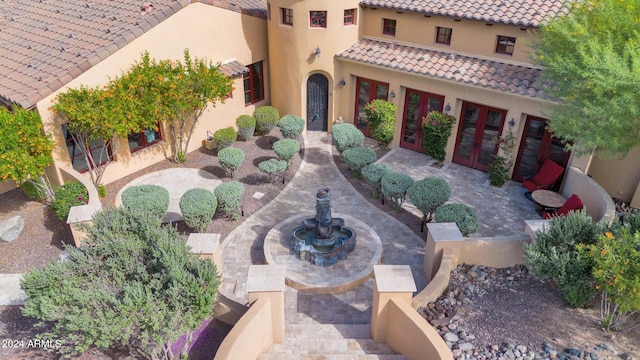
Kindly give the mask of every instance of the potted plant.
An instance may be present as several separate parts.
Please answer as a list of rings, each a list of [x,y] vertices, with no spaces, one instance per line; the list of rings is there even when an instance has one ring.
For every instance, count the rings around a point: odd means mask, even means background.
[[[203,147],[204,147],[209,150],[213,150],[216,146],[214,141],[214,137],[212,133],[209,131],[207,131],[207,135],[205,139],[202,142]]]

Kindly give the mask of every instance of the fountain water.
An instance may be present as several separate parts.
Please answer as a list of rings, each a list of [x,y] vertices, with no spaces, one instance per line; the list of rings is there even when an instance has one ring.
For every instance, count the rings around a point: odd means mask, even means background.
[[[316,199],[316,214],[315,218],[306,219],[302,222],[302,226],[295,228],[292,234],[291,241],[291,249],[297,254],[300,260],[306,260],[315,265],[328,266],[335,264],[340,259],[346,259],[349,253],[355,249],[356,241],[356,233],[352,228],[345,226],[343,218],[331,218],[331,194],[330,189],[325,187],[317,190]]]

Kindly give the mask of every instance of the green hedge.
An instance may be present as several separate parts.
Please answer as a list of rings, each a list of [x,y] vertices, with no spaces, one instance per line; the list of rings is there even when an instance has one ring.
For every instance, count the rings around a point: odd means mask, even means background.
[[[297,139],[301,134],[304,129],[305,121],[301,118],[294,115],[284,115],[277,124],[283,137],[293,139]]]
[[[214,136],[214,142],[218,150],[221,150],[228,147],[232,146],[235,142],[237,138],[237,134],[234,128],[230,127],[219,129],[219,130],[215,131]]]
[[[356,177],[360,177],[360,173],[361,169],[370,164],[376,161],[377,156],[374,150],[370,148],[360,147],[346,149],[341,155],[341,158]]]
[[[207,226],[215,214],[217,206],[217,200],[213,192],[202,188],[193,188],[185,192],[181,198],[179,204],[185,224],[198,232],[202,233],[206,231]]]
[[[169,196],[169,192],[163,187],[156,185],[141,185],[137,186],[132,186],[123,191],[122,196],[122,203],[125,208],[129,210],[141,212],[160,219],[165,215],[168,209],[170,197]]]
[[[434,219],[435,223],[441,223],[452,222],[456,224],[464,237],[475,232],[478,227],[478,219],[474,210],[465,204],[452,203],[443,205],[437,208],[435,212]]]
[[[364,109],[372,135],[372,138],[379,142],[379,146],[386,148],[391,141],[392,141],[395,127],[395,113],[397,109],[396,105],[385,100],[380,99],[376,99],[365,106]]]
[[[361,169],[361,173],[364,178],[367,182],[372,188],[374,198],[378,199],[382,194],[381,181],[383,177],[391,171],[387,165],[383,164],[370,164]]]
[[[87,189],[80,182],[72,182],[56,187],[54,190],[55,198],[52,203],[51,206],[57,217],[62,221],[66,222],[70,208],[76,206],[87,204],[89,199]]]
[[[241,149],[230,147],[218,151],[218,160],[220,164],[225,170],[226,173],[232,178],[233,178],[234,173],[241,165],[245,157],[244,153]]]
[[[407,191],[414,181],[409,175],[391,172],[385,175],[384,175],[381,181],[382,194],[391,201],[394,208],[398,211],[401,209],[401,204],[406,200]]]
[[[265,135],[271,132],[278,122],[280,118],[278,110],[274,107],[270,106],[261,106],[256,109],[253,114],[256,121],[256,129],[259,135]]]
[[[240,214],[240,202],[244,193],[244,188],[243,184],[237,181],[229,181],[231,182],[226,182],[219,185],[215,188],[214,193],[218,202],[218,210],[222,212],[222,214],[235,220],[239,218]]]
[[[428,177],[416,182],[408,189],[407,194],[412,202],[423,214],[423,222],[430,222],[433,214],[439,206],[443,205],[450,197],[452,192],[448,183],[443,179],[435,177]]]
[[[331,130],[333,142],[340,153],[341,153],[347,149],[361,146],[364,142],[365,137],[363,133],[352,124],[346,123],[338,124],[332,126]]]
[[[240,115],[236,120],[236,125],[238,128],[238,135],[242,137],[246,141],[251,141],[254,135],[256,127],[256,121],[254,117],[250,115]]]
[[[287,161],[283,160],[273,159],[268,159],[270,160],[262,161],[258,166],[259,170],[269,176],[269,182],[275,182],[277,175],[286,171],[288,166]]]
[[[283,140],[276,141],[273,145],[273,149],[279,159],[283,160],[287,162],[287,168],[290,161],[300,149],[300,144],[297,140],[291,139],[281,139]]]

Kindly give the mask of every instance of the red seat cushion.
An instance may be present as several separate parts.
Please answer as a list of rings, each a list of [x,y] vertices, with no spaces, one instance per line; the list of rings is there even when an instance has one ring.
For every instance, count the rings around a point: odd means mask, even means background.
[[[547,189],[556,182],[559,177],[560,177],[564,170],[560,165],[549,159],[546,159],[540,169],[532,179],[523,181],[522,185],[530,191],[532,192],[536,190],[543,189]]]
[[[526,180],[522,182],[523,187],[524,187],[531,192],[537,190],[538,184],[530,180]]]
[[[549,219],[553,216],[563,216],[567,215],[571,211],[578,211],[583,209],[584,205],[583,203],[577,194],[573,194],[562,206],[556,213],[552,212],[546,212],[548,211],[543,212],[543,219]]]

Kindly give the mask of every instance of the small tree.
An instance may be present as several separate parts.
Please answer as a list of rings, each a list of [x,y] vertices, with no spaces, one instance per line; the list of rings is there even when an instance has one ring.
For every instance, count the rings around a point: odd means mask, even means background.
[[[202,188],[193,188],[185,192],[181,198],[179,204],[184,220],[185,224],[190,227],[201,233],[205,232],[208,224],[215,214],[217,206],[217,201],[213,192]]]
[[[339,153],[341,153],[347,149],[355,147],[361,146],[364,142],[365,137],[363,133],[352,124],[346,123],[337,124],[331,127],[332,136],[332,140],[336,147]]]
[[[218,160],[220,164],[225,170],[226,173],[232,178],[233,178],[234,173],[241,165],[244,160],[245,156],[244,152],[241,149],[230,147],[222,149],[218,153]]]
[[[260,162],[258,166],[259,170],[267,175],[269,179],[269,182],[275,182],[276,178],[279,174],[283,174],[286,170],[288,165],[286,161],[282,160],[274,159],[271,159]],[[284,184],[284,178],[283,181]]]
[[[269,134],[271,131],[277,124],[280,118],[277,108],[270,106],[263,106],[256,108],[253,114],[256,121],[256,130],[258,134],[263,135]]]
[[[362,168],[376,161],[377,156],[374,150],[370,148],[362,147],[355,147],[344,150],[341,155],[342,159],[356,178],[360,178]]]
[[[381,99],[375,99],[364,107],[364,110],[372,133],[372,137],[378,142],[380,146],[386,148],[393,139],[395,124],[395,113],[397,109],[397,105]]]
[[[44,198],[49,201],[53,200],[53,191],[44,171],[53,161],[51,155],[54,143],[50,136],[43,134],[41,121],[37,111],[30,111],[17,107],[10,111],[0,106],[0,179],[4,180],[11,179],[19,185],[27,182],[32,186],[36,188],[39,193],[44,194]]]
[[[449,137],[451,136],[453,127],[456,122],[456,118],[436,111],[432,111],[422,120],[423,136],[423,145],[427,154],[431,156],[437,161],[442,162],[445,160],[446,152],[446,147]]]
[[[416,182],[407,190],[407,194],[412,202],[423,214],[423,224],[432,221],[433,215],[437,208],[446,203],[452,192],[450,187],[446,180],[435,177],[428,177]]]
[[[214,193],[218,201],[218,209],[224,215],[236,221],[240,216],[241,211],[240,206],[240,202],[244,193],[244,188],[243,184],[237,181],[232,181],[228,182],[225,182],[219,185],[214,189]]]
[[[488,168],[489,180],[491,185],[501,187],[507,180],[509,171],[513,163],[513,152],[515,145],[515,141],[516,139],[512,132],[507,132],[507,134],[494,139],[494,141],[498,146],[501,154],[492,155],[493,159]]]
[[[219,151],[228,147],[233,146],[237,139],[237,133],[233,127],[228,127],[226,128],[219,129],[214,132],[213,139],[217,149]]]
[[[184,333],[191,334],[211,313],[220,282],[215,266],[210,261],[191,256],[185,243],[173,228],[161,226],[160,220],[120,208],[113,208],[97,214],[92,225],[88,230],[88,242],[95,245],[78,249],[68,247],[69,257],[65,262],[53,262],[45,267],[31,270],[24,275],[21,285],[27,296],[22,312],[26,316],[34,317],[45,330],[38,338],[60,340],[64,345],[53,349],[66,356],[78,355],[93,347],[101,349],[128,349],[133,358],[173,359],[170,345]],[[186,353],[191,336],[182,349]]]
[[[147,215],[160,219],[162,219],[167,212],[170,200],[169,192],[163,187],[156,185],[147,184],[145,185],[132,186],[123,191],[122,196],[122,203],[125,208],[131,211],[137,211]]]
[[[374,163],[366,166],[362,168],[361,173],[364,178],[369,184],[372,188],[372,195],[375,199],[379,199],[382,194],[381,181],[383,177],[391,171],[387,165],[383,164]]]
[[[434,217],[434,222],[439,223],[452,222],[456,224],[461,233],[465,237],[475,232],[478,226],[478,219],[474,210],[470,207],[464,204],[452,203],[450,204],[446,204],[441,206],[436,209]]]
[[[300,143],[296,140],[292,139],[283,139],[276,141],[273,145],[273,149],[279,159],[286,161],[287,167],[288,168],[291,160],[295,155],[298,151],[300,147]]]
[[[251,141],[253,138],[256,126],[256,121],[254,117],[250,115],[240,115],[236,120],[236,125],[238,128],[238,135],[242,137],[246,141]]]
[[[304,119],[294,115],[285,115],[278,121],[278,126],[283,137],[293,139],[297,139],[302,133],[304,129],[305,123]]]
[[[415,181],[409,176],[405,174],[391,172],[384,175],[381,181],[381,187],[384,196],[391,200],[393,208],[397,211],[400,211],[402,203],[405,201],[407,195],[407,191]]]

